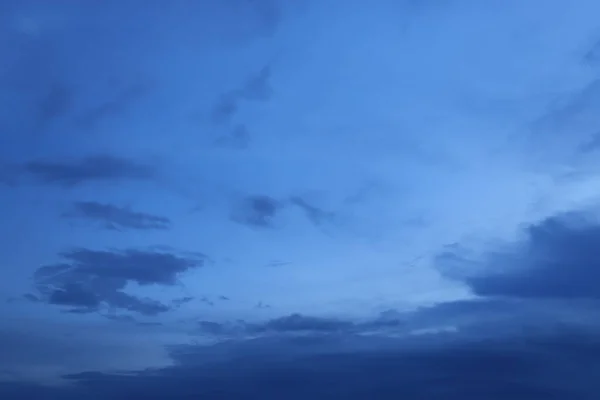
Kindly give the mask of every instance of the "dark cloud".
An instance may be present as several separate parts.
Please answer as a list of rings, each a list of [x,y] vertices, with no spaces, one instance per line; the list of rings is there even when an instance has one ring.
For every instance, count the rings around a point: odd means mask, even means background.
[[[551,217],[526,229],[524,238],[521,242],[487,253],[476,262],[486,266],[485,273],[464,278],[466,283],[480,296],[500,296],[527,299],[545,298],[550,299],[600,299],[600,223],[588,218],[583,214],[574,214],[570,213]],[[458,264],[462,261],[472,263],[476,261],[464,259],[463,255],[450,252],[439,259],[442,265],[450,261]]]
[[[71,211],[64,214],[63,216],[69,218],[85,219],[94,222],[100,223],[103,228],[114,230],[130,229],[145,230],[162,230],[170,228],[171,222],[168,218],[147,213],[134,211],[127,207],[121,207],[109,204],[85,201],[86,202],[76,202]]]
[[[95,155],[77,159],[58,161],[33,161],[26,164],[22,167],[22,171],[30,176],[38,182],[66,187],[70,187],[90,182],[105,181],[132,180],[146,180],[155,177],[155,170],[151,166],[137,163],[127,159],[115,156],[107,155]]]
[[[271,197],[263,195],[256,195],[254,196],[250,196],[244,199],[232,216],[233,220],[240,223],[254,227],[266,228],[272,226],[273,221],[277,214],[283,206],[281,202]]]
[[[203,259],[156,251],[129,250],[121,251],[100,251],[85,249],[77,249],[60,254],[64,262],[39,267],[34,274],[34,281],[40,299],[50,304],[70,307],[78,312],[96,312],[102,310],[125,310],[145,315],[154,315],[168,311],[172,307],[150,299],[137,297],[124,292],[128,283],[136,283],[140,285],[175,285],[180,274],[203,265]]]
[[[228,343],[201,349],[197,346],[185,346],[173,351],[174,366],[156,370],[122,374],[116,373],[84,372],[65,376],[72,384],[62,398],[77,394],[79,398],[118,399],[165,398],[190,399],[194,398],[229,399],[382,399],[419,399],[462,400],[467,399],[510,400],[591,400],[597,398],[597,373],[600,344],[595,334],[574,332],[556,332],[549,335],[438,343],[422,343],[412,347],[366,346],[366,350],[348,351],[343,350],[323,351],[317,350],[322,342],[287,341],[247,342],[243,345]],[[2,389],[12,388],[12,396],[35,393],[34,389],[16,388],[10,383]],[[367,344],[376,340],[364,338],[359,340]]]

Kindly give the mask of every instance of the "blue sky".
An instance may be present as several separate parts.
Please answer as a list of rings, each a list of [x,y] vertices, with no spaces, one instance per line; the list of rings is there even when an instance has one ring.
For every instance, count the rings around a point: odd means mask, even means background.
[[[600,87],[600,6],[593,0],[467,1],[284,1],[280,0],[44,2],[7,1],[0,5],[0,257],[3,273],[0,288],[1,347],[0,378],[9,390],[24,390],[20,384],[94,386],[87,374],[154,369],[186,375],[191,353],[198,361],[235,354],[351,354],[401,352],[408,348],[459,351],[446,343],[500,337],[512,346],[524,332],[535,338],[596,333],[599,262],[594,245],[600,245],[599,211]],[[296,348],[295,336],[335,337],[334,342]]]

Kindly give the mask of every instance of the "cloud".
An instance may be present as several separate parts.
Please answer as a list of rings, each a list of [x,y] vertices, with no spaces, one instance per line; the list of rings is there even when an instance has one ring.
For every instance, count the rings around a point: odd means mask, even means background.
[[[313,204],[301,196],[293,196],[288,199],[280,200],[274,198],[266,195],[252,195],[245,198],[237,204],[235,209],[232,214],[232,219],[236,222],[253,227],[270,228],[274,226],[275,219],[282,210],[291,206],[297,207],[312,224],[319,227],[326,223],[331,223],[335,218],[335,213],[323,209]]]
[[[302,197],[298,196],[293,196],[290,200],[292,204],[300,208],[304,212],[306,216],[314,225],[319,226],[326,222],[330,222],[334,219],[335,215],[334,213],[326,211],[310,203]]]
[[[251,140],[249,131],[245,125],[237,125],[232,128],[230,132],[218,138],[215,142],[216,145],[223,148],[239,150],[243,150],[248,148]]]
[[[456,399],[567,399],[582,400],[595,398],[597,387],[595,378],[600,347],[597,337],[590,333],[558,332],[538,337],[516,337],[478,341],[463,340],[452,342],[424,341],[412,347],[388,345],[378,347],[376,339],[356,338],[357,342],[365,343],[364,350],[346,350],[320,351],[319,342],[312,343],[293,340],[279,341],[249,341],[244,344],[228,343],[202,348],[198,346],[180,346],[173,353],[176,366],[133,373],[112,373],[86,372],[65,376],[75,385],[68,388],[81,397],[93,393],[101,398],[121,399],[154,397],[239,399],[244,398],[279,399],[328,399],[333,398],[356,399],[375,398],[384,400],[401,398]],[[265,353],[266,347],[274,350]]]
[[[127,207],[120,207],[113,205],[90,201],[75,202],[71,211],[62,215],[67,218],[84,219],[91,221],[100,223],[103,228],[114,230],[128,229],[147,230],[164,230],[170,228],[171,222],[168,218],[147,213],[134,211]]]
[[[126,287],[130,282],[145,286],[152,285],[161,285],[170,286],[175,285],[179,276],[189,270],[202,266],[204,260],[200,257],[187,257],[165,252],[136,250],[112,251],[101,251],[85,249],[76,249],[60,254],[64,262],[43,266],[37,269],[33,276],[39,299],[49,304],[72,307],[76,312],[94,312],[106,310],[124,310],[150,316],[169,311],[172,307],[148,298],[141,298],[125,293]]]
[[[71,88],[62,83],[54,83],[49,89],[42,98],[37,106],[36,129],[44,129],[48,124],[56,119],[65,115],[69,112],[73,105],[74,101],[74,94]]]
[[[147,180],[152,179],[155,175],[155,170],[151,166],[137,163],[128,159],[110,155],[94,155],[78,159],[74,159],[66,161],[34,161],[27,163],[22,167],[22,171],[29,175],[37,182],[65,187],[71,187],[85,183],[103,181],[138,180]]]
[[[261,325],[253,327],[254,331],[280,332],[284,333],[288,332],[333,332],[346,331],[354,326],[352,322],[335,319],[316,317],[312,317],[299,314],[293,314],[291,315],[272,319]]]
[[[454,256],[454,264],[467,263],[485,266],[483,272],[464,278],[465,282],[480,296],[499,296],[526,299],[544,298],[549,299],[600,299],[600,224],[592,218],[583,213],[570,213],[550,217],[526,228],[521,241],[486,253],[478,259],[468,261],[461,254],[451,253],[440,258],[441,267]]]
[[[234,336],[241,337],[268,336],[306,334],[314,334],[318,335],[327,334],[349,333],[361,330],[365,326],[352,321],[334,318],[310,316],[297,313],[278,317],[261,322],[248,322],[240,320],[232,322],[201,321],[198,323],[200,332],[206,334],[221,337],[229,337]]]
[[[600,61],[600,41],[597,41],[584,56],[584,61],[589,64],[593,66],[597,66]]]
[[[234,117],[240,109],[240,103],[244,101],[259,102],[264,102],[270,100],[273,92],[270,82],[272,74],[272,65],[266,65],[257,72],[249,76],[247,80],[238,88],[227,92],[220,96],[220,97],[213,107],[210,114],[211,121],[215,124],[222,124],[231,122]]]
[[[116,96],[89,109],[79,117],[79,123],[84,127],[93,127],[105,119],[113,116],[117,116],[123,114],[130,108],[133,103],[145,95],[150,91],[150,85],[146,84],[135,84],[119,92]]]
[[[236,222],[253,227],[267,228],[272,226],[274,218],[283,206],[281,202],[271,197],[264,195],[253,195],[245,198],[234,212],[231,218]]]

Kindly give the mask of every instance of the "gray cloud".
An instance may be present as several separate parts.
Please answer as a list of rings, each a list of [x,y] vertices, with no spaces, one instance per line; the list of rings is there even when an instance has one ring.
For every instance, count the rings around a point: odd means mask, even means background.
[[[121,207],[109,204],[87,201],[83,202],[78,202],[74,203],[73,208],[70,212],[65,213],[63,216],[67,218],[84,219],[94,222],[100,223],[103,228],[114,230],[128,229],[147,230],[162,230],[170,228],[171,222],[168,218],[147,213],[134,211],[127,207]]]
[[[35,272],[33,278],[40,299],[50,304],[73,307],[77,312],[96,312],[105,308],[112,310],[126,310],[144,315],[154,315],[168,311],[172,307],[147,298],[139,298],[124,292],[128,283],[136,283],[140,285],[175,285],[180,274],[203,265],[203,259],[198,257],[187,257],[165,252],[136,250],[114,251],[100,251],[85,249],[77,249],[62,253],[63,263],[41,266]]]
[[[528,299],[542,298],[555,299],[600,299],[600,226],[597,222],[587,218],[585,214],[562,214],[547,219],[526,229],[523,241],[501,249],[495,249],[476,260],[466,260],[464,255],[451,252],[440,257],[439,262],[442,267],[451,260],[454,264],[467,263],[480,263],[487,266],[484,273],[464,278],[466,283],[480,296],[501,296]]]
[[[85,183],[101,181],[138,180],[145,180],[152,179],[155,175],[155,170],[151,166],[137,163],[127,159],[110,155],[95,155],[82,158],[62,161],[34,161],[27,163],[22,167],[22,171],[33,178],[37,182],[56,185],[64,187],[71,187]]]

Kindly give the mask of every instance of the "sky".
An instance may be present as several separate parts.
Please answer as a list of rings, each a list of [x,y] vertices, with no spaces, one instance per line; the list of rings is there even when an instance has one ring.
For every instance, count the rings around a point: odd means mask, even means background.
[[[0,3],[0,337],[0,397],[63,399],[211,398],[218,399],[331,399],[597,399],[600,383],[600,129],[600,4],[592,0],[447,0],[360,0],[79,1],[8,0]]]

